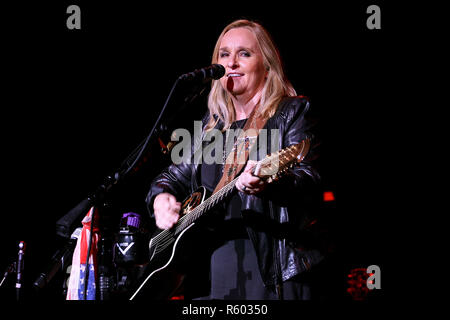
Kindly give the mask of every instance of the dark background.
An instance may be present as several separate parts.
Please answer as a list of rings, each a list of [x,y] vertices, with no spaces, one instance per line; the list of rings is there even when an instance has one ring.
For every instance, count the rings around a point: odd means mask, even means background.
[[[25,273],[27,287],[47,265],[51,256],[62,243],[55,233],[55,222],[94,190],[128,155],[150,131],[175,79],[181,74],[210,64],[214,44],[222,29],[233,20],[240,18],[254,19],[262,23],[272,35],[280,50],[288,76],[299,94],[307,95],[321,116],[323,131],[322,172],[325,191],[333,191],[337,201],[324,204],[324,211],[332,217],[334,242],[337,249],[338,273],[342,297],[347,300],[345,280],[351,269],[377,264],[381,267],[384,286],[381,295],[387,291],[390,272],[387,239],[391,232],[391,216],[395,214],[396,181],[388,178],[392,170],[394,117],[399,107],[393,95],[398,92],[399,76],[403,68],[402,43],[408,36],[406,28],[394,21],[402,13],[380,1],[382,30],[367,30],[366,23],[368,2],[311,3],[280,1],[275,4],[253,3],[155,4],[119,1],[75,1],[35,2],[6,5],[2,10],[2,117],[1,136],[3,177],[0,270],[16,259],[18,241],[27,242]],[[118,214],[132,210],[147,216],[144,201],[151,179],[167,160],[156,150],[142,170],[115,193],[111,202]],[[81,7],[81,30],[68,30],[66,9],[72,3]],[[168,112],[190,122],[207,110],[200,102],[190,113],[182,114],[173,104]],[[2,295],[11,294],[7,289],[2,289]],[[53,298],[61,299],[56,291]]]

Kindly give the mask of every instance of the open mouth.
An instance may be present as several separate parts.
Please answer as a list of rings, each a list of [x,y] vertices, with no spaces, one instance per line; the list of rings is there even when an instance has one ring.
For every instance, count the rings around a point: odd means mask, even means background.
[[[244,75],[245,74],[237,73],[230,73],[226,76],[229,77],[240,77]]]

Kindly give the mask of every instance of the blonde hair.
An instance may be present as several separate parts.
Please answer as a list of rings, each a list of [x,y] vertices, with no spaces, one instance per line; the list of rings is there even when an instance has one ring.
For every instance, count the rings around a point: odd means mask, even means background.
[[[258,23],[247,20],[236,20],[225,27],[217,41],[213,52],[212,61],[213,65],[218,62],[220,45],[223,37],[229,30],[237,28],[245,28],[251,31],[255,36],[262,53],[264,66],[268,72],[263,89],[257,115],[267,119],[274,115],[281,99],[286,96],[296,96],[296,91],[285,76],[281,59],[278,51],[271,37],[264,27]],[[235,120],[235,115],[233,103],[228,92],[222,86],[218,80],[213,82],[208,99],[208,106],[210,113],[210,118],[205,130],[212,129],[220,119],[224,122],[224,130],[228,129]],[[212,117],[216,114],[216,118]]]

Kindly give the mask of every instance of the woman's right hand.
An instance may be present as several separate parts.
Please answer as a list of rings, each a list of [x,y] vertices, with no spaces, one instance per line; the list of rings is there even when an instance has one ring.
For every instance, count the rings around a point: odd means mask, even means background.
[[[179,217],[179,213],[181,209],[181,203],[176,200],[175,196],[169,193],[162,193],[156,196],[153,204],[154,214],[155,214],[156,226],[161,229],[169,229],[178,221]]]

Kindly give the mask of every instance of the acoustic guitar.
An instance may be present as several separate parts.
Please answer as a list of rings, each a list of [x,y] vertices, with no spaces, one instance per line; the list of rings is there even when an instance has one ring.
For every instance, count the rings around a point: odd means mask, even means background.
[[[236,191],[235,185],[238,178],[238,176],[211,196],[206,198],[207,190],[202,186],[183,201],[180,212],[180,218],[172,228],[164,230],[158,230],[149,242],[149,263],[145,266],[144,271],[139,278],[143,280],[136,285],[129,300],[132,300],[139,296],[144,294],[144,291],[152,291],[152,279],[157,277],[158,274],[170,267],[177,255],[178,248],[184,234],[194,226],[196,221]],[[310,139],[304,139],[300,143],[293,145],[274,153],[268,155],[263,159],[257,162],[252,172],[253,175],[265,180],[269,183],[277,180],[285,174],[288,170],[302,161],[309,151],[310,145]],[[159,295],[149,295],[155,297],[169,296],[175,292],[180,284],[182,279],[176,276],[176,279],[158,279],[154,282],[168,282],[172,281],[175,285],[167,285],[164,292],[158,289]]]

